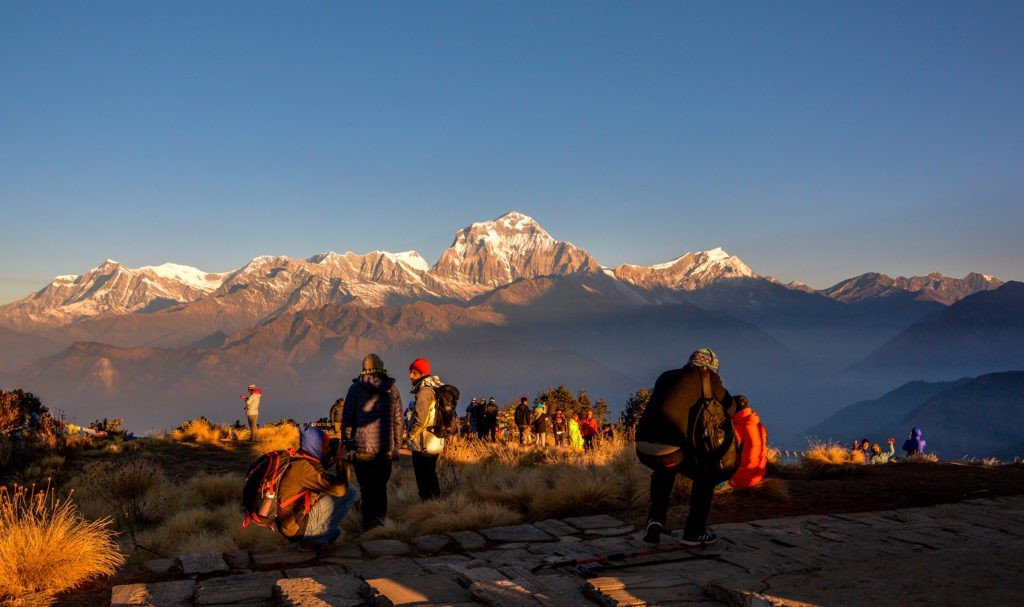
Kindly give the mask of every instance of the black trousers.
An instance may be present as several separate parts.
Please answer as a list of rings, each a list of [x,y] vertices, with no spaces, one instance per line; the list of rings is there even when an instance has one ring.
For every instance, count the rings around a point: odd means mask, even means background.
[[[379,454],[372,459],[365,461],[355,461],[353,465],[361,496],[361,511],[364,531],[365,530],[381,525],[386,517],[388,508],[387,487],[392,471],[392,460],[385,454]]]
[[[412,451],[412,462],[416,481],[420,498],[424,501],[440,497],[440,488],[436,468],[439,455],[432,455],[416,451]]]
[[[685,523],[684,534],[691,537],[696,537],[706,532],[706,525],[710,512],[714,494],[715,483],[707,480],[694,480],[691,491],[689,512]],[[676,469],[658,469],[652,472],[650,487],[650,495],[651,499],[648,519],[662,523],[666,522],[671,493],[678,473]]]

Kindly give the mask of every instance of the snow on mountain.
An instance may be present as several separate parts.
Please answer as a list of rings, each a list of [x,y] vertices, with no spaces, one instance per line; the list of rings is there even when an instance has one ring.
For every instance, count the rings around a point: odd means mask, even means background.
[[[172,264],[134,269],[127,268],[115,261],[109,259],[80,276],[66,275],[56,277],[50,284],[29,297],[0,307],[0,323],[10,328],[16,329],[38,324],[59,326],[104,314],[123,314],[152,311],[180,303],[194,301],[215,290],[226,275],[207,273],[191,267]]]
[[[720,248],[685,254],[673,260],[650,266],[642,266],[623,264],[614,269],[613,274],[618,279],[641,288],[648,289],[693,290],[702,288],[717,280],[743,277],[754,278],[759,277],[743,261]]]
[[[450,248],[443,252],[438,261],[429,273],[434,285],[446,294],[467,298],[519,279],[580,272],[598,272],[602,268],[587,252],[568,242],[556,240],[532,218],[516,211],[512,211],[492,221],[478,222],[458,231]]]

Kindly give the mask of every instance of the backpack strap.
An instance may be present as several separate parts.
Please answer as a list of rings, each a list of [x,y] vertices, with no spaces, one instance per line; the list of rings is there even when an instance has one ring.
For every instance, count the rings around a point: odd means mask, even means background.
[[[708,400],[712,399],[712,393],[710,383],[710,372],[705,368],[701,367],[700,372],[702,379],[702,395],[703,399]]]

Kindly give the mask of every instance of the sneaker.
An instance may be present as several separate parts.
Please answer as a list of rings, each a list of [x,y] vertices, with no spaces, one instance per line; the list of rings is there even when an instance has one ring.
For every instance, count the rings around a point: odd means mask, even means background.
[[[704,533],[696,536],[692,536],[684,534],[681,540],[681,545],[692,547],[703,547],[717,542],[717,535],[710,531]]]
[[[642,539],[647,543],[658,544],[660,541],[660,537],[663,530],[663,524],[652,520],[647,523],[645,534]]]

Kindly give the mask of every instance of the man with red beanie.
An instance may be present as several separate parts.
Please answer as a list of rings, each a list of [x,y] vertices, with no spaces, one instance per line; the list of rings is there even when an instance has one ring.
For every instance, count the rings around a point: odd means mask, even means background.
[[[444,385],[438,376],[431,374],[431,366],[429,360],[421,357],[414,360],[409,366],[409,378],[413,386],[412,393],[416,396],[407,440],[412,456],[412,461],[420,498],[424,501],[440,497],[440,489],[436,469],[438,457],[444,446],[444,439],[433,434],[430,429],[435,425],[436,407],[436,389]]]
[[[732,418],[736,434],[742,444],[742,450],[739,467],[731,479],[732,486],[737,489],[747,489],[757,485],[765,478],[767,461],[766,429],[760,422],[758,414],[750,408],[747,396],[737,395],[734,399],[737,411]]]

